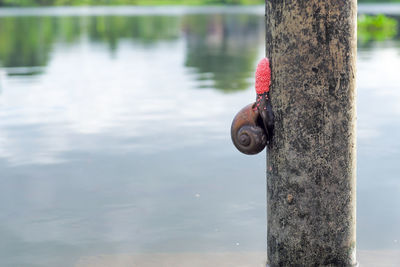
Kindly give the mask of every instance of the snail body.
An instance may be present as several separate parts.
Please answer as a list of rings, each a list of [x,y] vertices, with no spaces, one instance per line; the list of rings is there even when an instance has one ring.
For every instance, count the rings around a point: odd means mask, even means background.
[[[254,104],[250,104],[245,107],[237,113],[233,120],[231,128],[231,136],[233,143],[237,149],[241,152],[245,154],[251,155],[256,154],[262,151],[265,147],[267,143],[267,136],[265,130],[259,126],[260,115],[255,103]]]
[[[256,72],[256,82],[255,86],[257,95],[255,103],[248,105],[241,110],[239,112],[235,117],[232,123],[231,130],[231,138],[236,148],[241,152],[245,154],[252,155],[261,152],[272,138],[274,127],[274,117],[270,100],[269,89],[271,82],[271,71],[268,58],[264,58],[258,64]]]

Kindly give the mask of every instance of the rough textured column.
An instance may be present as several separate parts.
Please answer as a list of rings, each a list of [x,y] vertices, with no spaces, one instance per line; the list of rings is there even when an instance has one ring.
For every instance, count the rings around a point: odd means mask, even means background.
[[[355,129],[356,109],[355,105],[356,23],[356,0],[323,1],[319,0],[266,0],[266,37],[267,57],[271,59],[272,81],[270,94],[275,120],[275,133],[267,153],[268,261],[269,266],[354,266],[356,262],[355,252],[356,240],[356,215],[355,211],[356,197],[356,134]]]

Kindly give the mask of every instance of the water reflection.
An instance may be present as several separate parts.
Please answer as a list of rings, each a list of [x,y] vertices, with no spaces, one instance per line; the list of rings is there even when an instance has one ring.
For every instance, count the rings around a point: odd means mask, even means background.
[[[244,15],[228,15],[224,16],[218,15],[195,15],[185,17],[183,23],[187,41],[187,54],[185,64],[186,66],[195,68],[198,74],[196,78],[200,81],[212,79],[214,82],[210,84],[205,83],[200,87],[220,89],[227,92],[247,89],[252,82],[249,78],[253,73],[253,65],[259,53],[259,45],[263,39],[263,22],[261,17]]]
[[[54,43],[61,43],[65,45],[72,45],[78,43],[86,37],[93,43],[107,44],[114,54],[120,42],[127,41],[149,48],[161,41],[176,41],[181,38],[186,38],[186,56],[185,65],[193,70],[196,75],[199,88],[214,88],[226,91],[246,90],[251,83],[249,79],[252,75],[253,63],[259,51],[259,45],[262,39],[263,22],[261,17],[245,15],[223,15],[219,14],[207,15],[187,15],[182,18],[175,16],[108,16],[74,17],[0,17],[0,64],[8,69],[9,74],[40,74],[41,72],[31,68],[15,68],[20,67],[47,66]]]
[[[87,17],[0,17],[0,63],[4,67],[46,66],[53,48],[54,43],[62,43],[65,45],[71,45],[77,43],[82,38],[89,38],[92,42],[107,43],[112,51],[116,49],[119,41],[126,39],[130,39],[145,44],[155,43],[161,40],[177,39],[179,35],[179,17],[157,16],[143,16],[123,17],[109,16]]]
[[[6,67],[46,66],[48,62],[50,52],[55,39],[55,35],[56,31],[54,22],[56,21],[49,17],[21,17],[19,18],[11,17],[0,18],[0,58],[1,66]]]
[[[399,177],[400,169],[397,163],[400,156],[400,143],[398,139],[400,132],[400,92],[398,71],[400,67],[400,40],[395,41],[377,42],[371,43],[368,49],[359,49],[358,66],[358,182],[358,216],[357,220],[358,234],[358,241],[361,246],[369,248],[379,248],[378,243],[386,247],[399,248],[398,238],[400,234],[400,230],[397,226],[400,222],[400,215],[397,211],[400,204],[400,197],[396,197],[400,189]]]
[[[103,42],[108,44],[111,50],[115,50],[117,48],[118,42],[125,39],[140,43],[147,46],[161,41],[171,40],[175,40],[179,37],[180,31],[180,18],[175,16],[135,16],[129,17],[107,16],[103,16],[99,17],[95,16],[89,18],[87,27],[88,29],[88,35],[91,40],[95,42]]]

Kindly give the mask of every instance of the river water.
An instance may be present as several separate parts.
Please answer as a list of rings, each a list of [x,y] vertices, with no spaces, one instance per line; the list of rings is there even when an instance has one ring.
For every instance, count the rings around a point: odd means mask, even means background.
[[[239,109],[254,100],[254,69],[264,50],[263,7],[239,8],[122,8],[0,9],[0,266],[71,266],[85,256],[126,253],[243,252],[264,251],[266,247],[265,154],[249,157],[236,152],[230,140],[229,131],[232,118]],[[400,74],[400,37],[399,33],[383,38],[365,35],[358,43],[358,170],[357,245],[359,250],[400,250]],[[373,13],[375,9],[362,6],[363,12]]]

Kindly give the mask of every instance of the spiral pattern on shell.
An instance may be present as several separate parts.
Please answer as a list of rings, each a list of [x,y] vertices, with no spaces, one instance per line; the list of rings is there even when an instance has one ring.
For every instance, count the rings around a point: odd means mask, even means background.
[[[262,151],[266,145],[267,140],[266,135],[264,131],[261,127],[255,126],[243,125],[237,133],[237,138],[234,138],[233,142],[237,149],[243,153],[251,155],[256,154]]]
[[[231,132],[231,136],[233,143],[237,149],[241,152],[245,154],[251,155],[256,154],[262,151],[265,147],[267,143],[267,137],[264,129],[256,124],[259,119],[259,115],[258,110],[254,108],[254,104],[250,104],[242,109],[235,117],[232,123]]]

